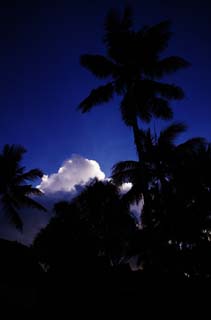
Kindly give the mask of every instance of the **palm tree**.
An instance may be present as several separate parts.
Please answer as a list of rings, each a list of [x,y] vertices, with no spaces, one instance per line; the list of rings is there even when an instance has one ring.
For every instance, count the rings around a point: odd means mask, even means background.
[[[187,165],[194,153],[204,145],[205,141],[203,138],[193,138],[179,145],[175,145],[175,141],[179,134],[185,131],[186,127],[184,123],[175,122],[160,132],[160,135],[152,134],[151,130],[139,130],[139,141],[142,157],[142,161],[125,161],[117,163],[113,168],[112,173],[113,181],[118,185],[128,182],[132,182],[132,188],[125,196],[125,201],[131,202],[144,199],[143,218],[148,226],[152,224],[152,219],[156,225],[157,221],[160,217],[156,211],[157,217],[153,216],[153,206],[158,200],[160,203],[160,207],[159,211],[162,212],[161,201],[169,197],[169,193],[175,185],[175,178],[177,175],[177,184],[183,183],[183,179],[179,180],[181,177],[180,173],[185,160]]]
[[[134,140],[139,158],[141,160],[141,153],[139,141],[139,135],[138,118],[148,123],[153,116],[163,119],[171,119],[173,115],[172,109],[169,104],[169,100],[174,99],[182,99],[184,96],[183,90],[178,86],[157,81],[164,76],[172,73],[189,65],[187,61],[177,56],[172,56],[165,58],[161,58],[161,54],[167,46],[171,35],[169,21],[164,21],[151,27],[147,26],[137,31],[132,30],[132,14],[130,9],[126,8],[122,17],[119,16],[118,12],[113,10],[108,13],[105,23],[105,30],[104,41],[107,51],[107,56],[86,54],[81,56],[80,61],[82,66],[86,68],[94,74],[99,79],[109,79],[108,83],[92,90],[88,97],[83,100],[79,105],[79,109],[84,113],[90,110],[96,105],[110,101],[115,94],[122,96],[121,105],[120,103],[122,117],[125,124],[133,128]]]
[[[32,198],[29,196],[32,195],[39,196],[43,193],[38,189],[27,183],[27,181],[33,181],[38,178],[41,178],[43,174],[41,170],[37,169],[33,169],[29,171],[25,172],[25,167],[21,166],[20,162],[21,162],[23,155],[26,151],[25,148],[19,145],[10,145],[6,144],[0,154],[0,194],[1,206],[3,210],[7,215],[11,222],[17,229],[22,230],[23,226],[23,223],[19,215],[19,211],[22,206],[26,207],[30,207],[41,210],[46,211],[44,207]]]
[[[177,145],[175,143],[178,134],[183,132],[186,128],[183,123],[174,123],[161,131],[159,136],[152,134],[150,130],[140,130],[140,144],[142,147],[142,162],[132,161],[125,161],[117,163],[113,168],[113,179],[116,184],[120,185],[125,182],[132,182],[133,186],[129,192],[124,196],[126,202],[131,202],[138,199],[144,199],[144,205],[142,211],[142,220],[143,226],[136,244],[136,253],[139,252],[141,261],[146,263],[148,267],[162,265],[163,261],[167,268],[175,269],[176,265],[181,264],[182,270],[189,269],[193,274],[199,267],[197,261],[191,262],[192,256],[198,252],[202,245],[206,246],[209,241],[210,234],[211,198],[211,144],[207,143],[205,139],[201,138],[192,138],[181,144]],[[165,259],[169,254],[173,256],[169,259]],[[172,245],[168,245],[170,240]]]

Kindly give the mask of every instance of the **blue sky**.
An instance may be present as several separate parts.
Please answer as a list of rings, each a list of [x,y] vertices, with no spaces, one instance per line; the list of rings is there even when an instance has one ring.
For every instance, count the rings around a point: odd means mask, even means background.
[[[79,56],[84,53],[104,53],[102,41],[104,17],[109,8],[114,7],[120,8],[124,7],[124,1],[86,1],[78,0],[74,2],[65,0],[55,1],[14,1],[8,0],[0,10],[1,61],[0,66],[0,147],[7,143],[21,144],[26,147],[28,151],[23,162],[27,168],[39,167],[47,174],[56,172],[64,160],[70,158],[72,154],[78,154],[89,159],[94,159],[99,163],[103,171],[109,176],[111,167],[117,161],[135,158],[132,133],[121,121],[117,99],[108,104],[97,107],[85,115],[80,114],[76,109],[81,100],[87,96],[90,90],[101,83],[97,80],[87,71],[79,65]],[[173,104],[176,120],[184,120],[189,126],[189,130],[181,139],[185,139],[191,136],[204,136],[210,140],[211,134],[210,120],[211,116],[210,99],[211,86],[210,75],[211,63],[210,24],[211,12],[207,1],[157,1],[149,0],[147,1],[128,1],[133,5],[135,26],[140,27],[146,24],[156,23],[167,18],[172,19],[172,29],[174,33],[167,54],[179,55],[189,60],[192,65],[189,69],[182,71],[171,77],[170,81],[182,86],[186,93],[186,99]],[[156,126],[160,127],[160,123],[156,121]]]

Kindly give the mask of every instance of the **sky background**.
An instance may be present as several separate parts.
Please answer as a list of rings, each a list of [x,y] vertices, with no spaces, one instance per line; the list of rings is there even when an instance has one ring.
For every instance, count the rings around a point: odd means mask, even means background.
[[[50,175],[50,182],[54,181],[55,175],[61,166],[69,162],[63,162],[68,159],[73,159],[78,171],[85,172],[84,182],[93,176],[93,166],[87,174],[86,168],[87,164],[86,159],[95,160],[98,174],[110,177],[111,167],[118,161],[136,158],[132,132],[122,123],[117,98],[108,104],[96,107],[90,113],[83,115],[76,109],[80,102],[89,94],[90,90],[102,83],[79,65],[79,55],[86,53],[101,54],[105,53],[102,41],[104,19],[107,12],[111,7],[124,8],[124,4],[132,4],[134,11],[135,28],[153,24],[165,19],[171,19],[174,34],[165,55],[179,55],[188,60],[192,65],[189,69],[183,70],[172,76],[168,81],[184,87],[186,98],[182,101],[172,103],[176,120],[185,121],[189,127],[188,132],[182,136],[179,142],[192,136],[203,136],[211,141],[211,128],[210,124],[211,114],[210,98],[211,86],[210,76],[211,66],[211,44],[210,40],[211,28],[211,12],[209,1],[203,0],[199,1],[195,0],[159,1],[154,0],[142,1],[121,1],[115,0],[88,1],[82,0],[72,1],[64,0],[50,1],[42,0],[18,1],[6,0],[0,8],[0,149],[6,143],[23,145],[28,151],[24,158],[24,163],[27,169],[37,167],[43,170],[46,175]],[[70,171],[66,170],[65,182],[67,175],[73,175],[75,167],[70,165]],[[157,128],[164,124],[157,120],[152,124]],[[0,220],[0,229],[7,233],[7,229]],[[80,167],[75,159],[83,159]],[[73,183],[80,184],[78,177]],[[55,179],[61,179],[59,174]],[[35,222],[39,225],[39,219]],[[52,188],[46,191],[51,192]],[[33,219],[30,224],[34,223]]]
[[[61,0],[57,1],[25,1],[21,0],[15,1],[8,0],[1,6],[0,15],[0,46],[0,148],[6,143],[22,144],[28,150],[24,162],[27,168],[39,167],[47,174],[56,172],[64,160],[70,158],[72,154],[78,154],[97,161],[108,177],[112,166],[118,161],[136,157],[131,130],[125,127],[122,123],[117,99],[106,105],[98,106],[89,113],[84,115],[80,114],[76,109],[81,100],[87,96],[90,90],[103,82],[95,79],[93,75],[79,65],[79,56],[84,53],[105,53],[102,41],[104,18],[108,9],[112,7],[123,8],[125,3],[130,3],[134,9],[134,15],[135,27],[156,23],[167,18],[172,20],[172,29],[174,33],[166,54],[179,55],[189,60],[192,65],[191,68],[179,72],[171,77],[170,81],[182,86],[186,93],[186,99],[173,104],[176,120],[185,120],[189,126],[189,132],[181,137],[184,139],[193,135],[211,137],[211,131],[210,120],[211,116],[210,99],[211,83],[210,79],[211,59],[211,44],[210,40],[211,24],[211,11],[208,1],[203,0],[199,1],[157,1],[153,0],[143,1],[84,1],[80,0],[74,1]]]

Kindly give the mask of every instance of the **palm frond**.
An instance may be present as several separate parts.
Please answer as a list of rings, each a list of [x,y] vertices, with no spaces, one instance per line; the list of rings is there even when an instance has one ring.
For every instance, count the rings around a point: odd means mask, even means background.
[[[178,135],[186,131],[187,127],[184,123],[180,122],[175,122],[160,132],[160,135],[158,139],[158,144],[161,146],[170,145],[174,143],[176,138],[178,137]]]
[[[19,200],[20,204],[24,206],[29,207],[40,210],[41,211],[47,212],[47,209],[39,203],[31,198],[27,196],[23,195],[24,196],[20,196],[18,200]]]
[[[121,102],[120,107],[121,111],[122,119],[127,126],[131,126],[134,124],[134,120],[136,115],[135,108],[135,102],[133,97],[129,91],[124,95],[124,96]]]
[[[107,85],[101,86],[96,89],[93,89],[87,98],[84,99],[80,104],[78,108],[83,113],[90,111],[92,107],[97,105],[100,104],[105,103],[112,99],[114,92],[114,88],[112,83],[108,83]]]
[[[17,205],[11,197],[7,194],[4,194],[1,199],[3,207],[3,210],[6,214],[10,221],[18,230],[22,231],[23,225],[22,221],[19,214],[17,210]]]
[[[121,20],[120,15],[118,10],[114,9],[110,9],[107,14],[105,20],[105,25],[104,23],[106,33],[111,33],[118,30],[121,23]]]
[[[16,185],[18,186],[13,186],[12,190],[13,190],[14,193],[21,196],[24,195],[30,195],[39,196],[43,195],[43,193],[40,189],[32,187],[31,185]]]
[[[141,175],[141,169],[138,161],[125,161],[119,162],[113,166],[112,171],[112,178],[115,184],[119,186],[120,186],[124,183],[130,182],[136,184],[137,180],[139,180]]]
[[[129,183],[127,182],[134,183],[137,179],[137,169],[125,169],[124,171],[120,171],[117,173],[114,172],[112,176],[112,179],[115,184],[115,185],[120,186],[124,183]]]
[[[160,118],[164,120],[168,120],[173,118],[173,112],[170,106],[168,101],[162,98],[156,97],[155,97],[151,99],[149,106],[151,107],[151,111],[153,115],[157,118]]]
[[[113,62],[109,60],[105,57],[101,55],[95,55],[85,54],[80,56],[80,65],[84,67],[90,71],[97,77],[102,79],[111,76],[115,76],[117,72],[117,67]]]
[[[133,11],[131,7],[132,6],[126,6],[124,10],[124,11],[121,23],[121,28],[124,30],[129,31],[133,26]]]
[[[180,57],[176,56],[170,56],[159,61],[154,68],[153,72],[155,76],[160,77],[164,76],[164,75],[173,73],[177,71],[178,70],[189,67],[190,65],[190,63],[186,60]]]
[[[137,107],[137,115],[140,119],[141,120],[146,123],[149,123],[151,121],[152,117],[152,113],[147,103],[142,104],[140,103]]]
[[[201,137],[194,137],[181,144],[177,146],[177,151],[181,152],[182,150],[183,154],[185,152],[191,154],[193,152],[198,152],[203,149],[204,149],[207,143],[206,139]]]
[[[18,162],[22,160],[23,155],[26,151],[26,150],[23,146],[19,145],[12,145],[6,144],[3,149],[1,155],[1,156],[8,160],[13,160],[14,162]]]
[[[132,12],[130,8],[126,8],[123,15],[121,16],[118,11],[114,10],[109,11],[105,23],[105,28],[104,43],[106,44],[108,56],[113,60],[119,64],[123,63],[127,60],[128,54],[131,50],[131,40],[132,40],[131,36],[132,16]]]
[[[33,169],[29,171],[28,172],[19,174],[17,177],[16,181],[17,183],[21,183],[25,181],[34,181],[35,179],[40,178],[43,176],[43,172],[39,169]],[[22,172],[24,171],[22,170],[21,170]]]
[[[173,84],[169,84],[153,81],[152,86],[154,86],[154,91],[161,95],[163,97],[168,99],[172,99],[179,100],[184,98],[184,91],[180,87]]]
[[[157,54],[161,52],[165,49],[167,48],[170,37],[171,39],[172,33],[170,30],[171,23],[168,19],[157,24],[152,26],[153,27],[148,27],[145,31],[145,42],[149,49],[149,52],[153,52],[153,51]]]
[[[115,164],[112,168],[112,176],[120,172],[130,169],[137,169],[139,167],[139,163],[136,161],[129,160],[127,161],[122,161]]]

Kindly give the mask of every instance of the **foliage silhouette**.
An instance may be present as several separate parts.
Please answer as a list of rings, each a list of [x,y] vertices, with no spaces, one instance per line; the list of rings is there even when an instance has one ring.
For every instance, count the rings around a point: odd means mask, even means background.
[[[83,113],[88,111],[96,105],[110,101],[115,94],[120,95],[122,99],[120,104],[122,117],[125,124],[133,128],[134,139],[140,161],[141,155],[139,140],[138,119],[147,122],[151,121],[152,116],[163,119],[172,119],[173,113],[168,101],[175,99],[182,99],[184,96],[183,90],[176,85],[160,82],[160,79],[167,74],[171,74],[190,65],[187,61],[177,56],[173,56],[162,58],[161,55],[167,46],[171,36],[169,21],[163,21],[156,25],[143,27],[137,31],[133,31],[132,12],[130,8],[126,8],[122,16],[115,10],[111,10],[108,14],[105,23],[105,30],[104,41],[107,51],[106,56],[100,55],[92,55],[88,54],[82,55],[80,61],[82,66],[86,68],[100,79],[109,78],[108,83],[92,90],[88,97],[80,103],[79,108]]]
[[[70,297],[66,295],[65,286],[75,294],[71,304],[77,301],[92,299],[90,306],[103,297],[102,293],[109,293],[107,296],[116,298],[120,292],[128,296],[135,292],[141,301],[149,289],[148,298],[152,304],[152,294],[157,299],[165,279],[169,280],[170,285],[180,279],[210,279],[211,273],[211,144],[199,137],[190,139],[183,143],[176,144],[177,137],[186,130],[186,124],[179,122],[174,122],[163,130],[158,135],[150,130],[139,129],[139,120],[148,122],[154,117],[168,120],[174,116],[169,101],[182,99],[184,95],[183,90],[178,86],[161,82],[162,77],[173,73],[188,66],[188,61],[175,56],[165,58],[161,57],[167,47],[171,34],[169,21],[165,21],[153,26],[146,26],[137,31],[133,30],[131,9],[126,8],[121,16],[114,10],[108,13],[105,23],[105,32],[103,40],[107,50],[106,55],[81,55],[81,64],[100,79],[108,79],[108,83],[92,90],[89,96],[80,103],[79,110],[86,112],[96,105],[110,101],[116,93],[122,98],[120,105],[123,121],[133,129],[134,139],[138,155],[138,161],[122,161],[113,166],[112,179],[103,181],[92,180],[74,200],[55,203],[55,214],[46,227],[39,232],[30,248],[7,241],[0,241],[1,261],[0,270],[5,277],[6,282],[25,286],[29,283],[38,283],[43,304],[47,303],[47,310],[53,310],[56,303],[59,307],[66,302],[69,308]],[[0,155],[0,195],[3,208],[14,225],[21,230],[23,225],[18,211],[23,205],[46,211],[43,206],[32,199],[29,195],[42,195],[41,191],[26,183],[42,176],[42,172],[36,168],[25,173],[25,168],[20,165],[25,150],[22,146],[5,145]],[[141,226],[138,227],[130,212],[130,205],[135,201],[143,201],[141,216]],[[119,188],[124,182],[132,182],[132,189],[122,196]],[[132,272],[129,265],[138,270]],[[132,259],[138,260],[133,264]],[[120,307],[124,304],[122,299]],[[149,286],[151,280],[153,285]]]
[[[211,163],[210,145],[204,138],[193,138],[179,145],[175,145],[174,141],[178,134],[186,129],[182,123],[174,123],[162,131],[159,136],[153,135],[150,130],[144,131],[140,129],[140,137],[142,149],[142,162],[130,161],[121,162],[116,164],[113,169],[113,179],[118,185],[127,182],[132,182],[133,186],[129,192],[124,196],[126,201],[130,202],[141,198],[145,199],[142,211],[142,225],[143,229],[139,233],[137,242],[135,245],[137,255],[139,251],[141,265],[145,264],[145,268],[152,268],[155,270],[170,270],[184,274],[192,275],[200,274],[199,267],[202,263],[200,259],[205,261],[205,257],[196,259],[199,252],[198,248],[204,246],[204,248],[210,247],[209,242],[211,202],[210,203],[211,181],[210,169]]]
[[[23,226],[23,223],[19,214],[20,207],[30,207],[38,209],[43,211],[47,211],[44,207],[32,198],[31,199],[30,195],[40,196],[43,193],[38,189],[27,183],[27,181],[33,181],[38,178],[42,177],[42,171],[38,169],[33,169],[25,173],[25,167],[21,166],[21,162],[23,155],[26,151],[24,147],[17,145],[10,145],[6,144],[0,154],[0,193],[1,205],[3,210],[7,215],[11,222],[17,229],[22,230]]]
[[[108,181],[103,182],[101,181],[93,180],[77,197],[70,202],[60,202],[55,205],[56,216],[51,220],[47,227],[39,233],[35,240],[33,245],[42,261],[49,266],[51,270],[62,268],[63,274],[68,263],[67,270],[76,268],[78,271],[82,269],[83,273],[96,271],[97,266],[100,268],[101,261],[108,269],[111,265],[119,264],[129,253],[130,243],[130,235],[135,229],[135,221],[130,215],[128,209],[121,200],[118,189],[115,185]]]

